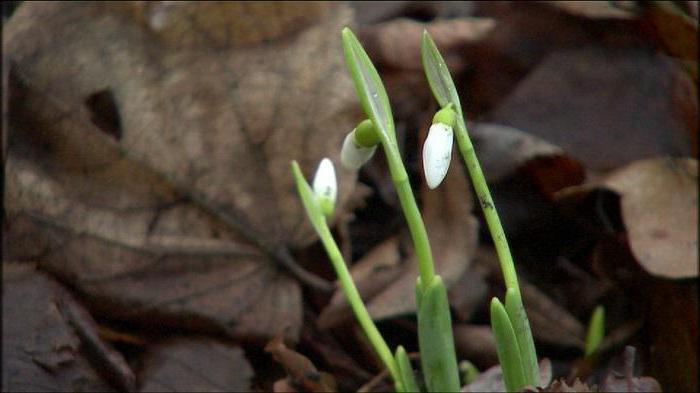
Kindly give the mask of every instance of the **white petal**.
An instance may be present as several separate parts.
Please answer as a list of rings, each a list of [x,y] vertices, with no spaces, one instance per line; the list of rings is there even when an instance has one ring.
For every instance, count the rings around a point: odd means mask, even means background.
[[[341,164],[346,168],[350,170],[357,170],[372,158],[378,146],[368,147],[363,147],[356,144],[353,138],[353,132],[346,135],[341,151]]]
[[[430,128],[427,138],[423,147],[423,164],[427,184],[430,189],[438,187],[445,177],[448,170],[451,158],[453,139],[453,128],[443,123],[435,123]]]
[[[324,214],[331,215],[336,201],[337,193],[337,185],[336,176],[333,164],[331,160],[325,157],[320,163],[316,172],[313,182],[313,190],[319,204]]]

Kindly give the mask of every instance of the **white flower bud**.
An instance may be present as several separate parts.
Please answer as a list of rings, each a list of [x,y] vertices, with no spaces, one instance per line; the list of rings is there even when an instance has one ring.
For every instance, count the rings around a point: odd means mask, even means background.
[[[423,147],[423,165],[427,184],[430,189],[434,189],[440,185],[447,173],[451,159],[453,139],[453,127],[442,123],[435,123],[430,127],[427,138]]]
[[[341,150],[341,163],[346,169],[353,170],[358,170],[363,165],[371,159],[377,149],[377,145],[370,147],[364,147],[357,144],[354,140],[354,133],[352,132],[347,134]]]
[[[314,178],[312,187],[318,204],[323,214],[328,217],[332,216],[337,196],[337,185],[336,176],[333,164],[331,160],[327,158],[324,158],[319,165]]]

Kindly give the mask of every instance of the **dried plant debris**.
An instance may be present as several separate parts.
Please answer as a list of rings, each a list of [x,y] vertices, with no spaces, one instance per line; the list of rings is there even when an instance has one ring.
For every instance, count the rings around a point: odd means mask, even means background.
[[[253,370],[246,359],[241,348],[224,344],[215,340],[204,338],[175,338],[156,344],[149,348],[142,361],[143,365],[139,375],[141,392],[216,392],[249,391]]]
[[[621,374],[614,371],[607,376],[601,385],[600,392],[662,392],[661,388],[658,382],[654,378],[642,376],[640,377],[634,377],[635,347],[629,346],[625,348],[624,359],[624,370]]]
[[[332,375],[318,370],[311,360],[305,356],[287,347],[283,340],[283,335],[280,333],[271,341],[265,347],[265,351],[271,354],[275,360],[283,366],[288,375],[287,379],[275,382],[274,389],[276,392],[286,391],[290,387],[292,391],[315,392],[332,392],[336,391],[336,382]]]
[[[92,304],[111,317],[192,328],[221,330],[240,338],[272,337],[280,324],[291,326],[290,337],[298,337],[302,311],[300,286],[280,266],[321,289],[329,285],[295,266],[288,249],[308,245],[315,237],[295,194],[288,163],[295,157],[306,171],[325,155],[337,160],[343,136],[358,119],[351,84],[344,71],[336,33],[353,19],[345,5],[315,4],[308,11],[305,4],[147,3],[49,3],[24,3],[5,26],[3,40],[13,88],[10,123],[10,146],[6,172],[6,204],[9,233],[4,256],[24,259],[36,257],[43,267],[73,284]],[[339,172],[340,211],[353,190],[355,173]]]
[[[612,191],[619,196],[620,213],[630,248],[635,259],[646,272],[657,277],[673,279],[694,278],[698,276],[698,230],[697,226],[698,204],[698,166],[697,159],[663,157],[636,161],[611,172],[580,187],[565,188],[556,194],[556,198],[561,201],[574,200],[601,188]]]
[[[620,195],[621,212],[632,252],[644,270],[653,275],[665,278],[693,278],[698,276],[698,165],[697,160],[688,158],[683,159],[660,158],[634,162],[617,170],[606,177],[604,185]]]
[[[445,59],[452,72],[459,73],[467,64],[467,58],[461,53],[465,50],[473,50],[496,26],[495,20],[488,18],[473,18],[441,19],[426,24],[405,18],[399,18],[364,28],[360,33],[360,37],[366,50],[372,54],[373,61],[380,66],[403,71],[409,71],[422,72],[423,68],[420,57],[420,38],[423,31],[428,30],[437,45],[445,55]]]
[[[610,170],[635,160],[662,155],[684,156],[691,153],[691,135],[697,132],[697,108],[696,89],[692,81],[677,64],[664,56],[637,49],[617,49],[588,46],[583,48],[557,51],[546,57],[489,116],[490,121],[514,127],[532,134],[563,148],[571,157],[581,162],[586,168],[599,171]],[[648,94],[651,90],[658,94]]]
[[[66,290],[45,274],[36,270],[34,264],[3,262],[3,335],[2,390],[15,392],[28,391],[102,391],[133,390],[135,378],[133,374],[122,357],[103,343],[95,342],[97,334],[94,322]]]
[[[500,365],[497,365],[483,372],[471,383],[462,387],[461,392],[505,392],[505,387],[502,372]],[[548,386],[552,378],[552,368],[550,360],[544,357],[539,363],[540,382],[539,386]]]
[[[445,183],[438,189],[428,193],[426,187],[423,196],[423,216],[433,252],[436,270],[443,278],[448,287],[454,283],[468,267],[476,247],[477,223],[471,212],[471,197],[468,183],[461,168],[456,167],[449,170]],[[393,237],[378,246],[353,265],[351,273],[361,295],[367,304],[368,310],[375,320],[386,319],[415,312],[415,285],[418,274],[416,261],[409,246],[404,247],[397,237]],[[348,320],[352,316],[350,308],[341,290],[337,290],[328,306],[324,309],[319,317],[319,325],[323,327],[331,327]]]

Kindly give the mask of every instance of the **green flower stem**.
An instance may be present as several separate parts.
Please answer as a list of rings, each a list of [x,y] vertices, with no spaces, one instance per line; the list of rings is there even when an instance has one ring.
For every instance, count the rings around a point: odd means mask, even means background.
[[[391,176],[403,211],[407,222],[414,246],[422,285],[424,290],[428,287],[433,280],[435,274],[431,248],[426,229],[418,208],[409,182],[407,173],[404,166],[397,149],[395,146],[386,146],[391,142],[387,141],[382,142],[389,166]]]
[[[320,238],[336,272],[340,284],[347,298],[358,321],[375,350],[395,381],[402,381],[391,351],[378,330],[364,304],[355,285],[344,261],[342,255],[326,224],[319,233]]]
[[[389,100],[380,77],[364,49],[350,29],[346,27],[342,32],[344,53],[347,65],[359,99],[365,113],[372,122],[383,147],[393,182],[413,240],[420,275],[425,290],[433,280],[434,272],[432,254],[426,230],[415,200],[397,145],[393,120]]]
[[[468,134],[458,94],[446,64],[430,35],[424,30],[421,47],[421,56],[427,79],[435,97],[442,108],[453,105],[458,114],[455,131],[458,147],[467,167],[473,185],[481,206],[497,252],[507,292],[508,316],[518,339],[516,340],[521,350],[521,360],[528,364],[523,367],[525,374],[525,382],[536,386],[539,382],[539,374],[536,353],[529,323],[522,303],[522,299],[514,263],[502,226],[480,165]]]
[[[493,240],[503,274],[505,284],[507,289],[513,288],[520,296],[520,291],[515,268],[508,243],[483,173],[472,144],[467,132],[467,128],[463,118],[461,108],[457,107],[458,115],[459,113],[455,130],[456,138],[459,150],[464,160],[481,206],[491,235]]]
[[[297,161],[292,161],[292,171],[299,194],[308,216],[324,247],[334,268],[342,289],[360,325],[368,339],[396,383],[399,391],[403,389],[400,384],[401,378],[398,367],[392,353],[371,318],[363,302],[348,270],[341,253],[331,233],[326,220],[309,185],[303,176]]]

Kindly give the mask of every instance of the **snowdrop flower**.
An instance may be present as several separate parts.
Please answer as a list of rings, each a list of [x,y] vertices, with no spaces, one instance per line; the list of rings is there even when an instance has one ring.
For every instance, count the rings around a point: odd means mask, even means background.
[[[453,140],[453,127],[456,115],[454,111],[449,106],[437,112],[433,119],[433,123],[429,130],[428,135],[423,147],[423,164],[426,181],[429,188],[434,189],[440,185],[447,173],[451,159]]]
[[[337,184],[335,170],[332,162],[329,158],[324,158],[319,165],[314,178],[312,187],[318,204],[323,214],[329,217],[333,214],[333,212],[337,196]]]
[[[362,122],[350,133],[345,138],[341,151],[341,164],[346,168],[352,170],[357,170],[363,165],[371,159],[375,152],[379,141],[378,136],[370,120],[367,119]]]

